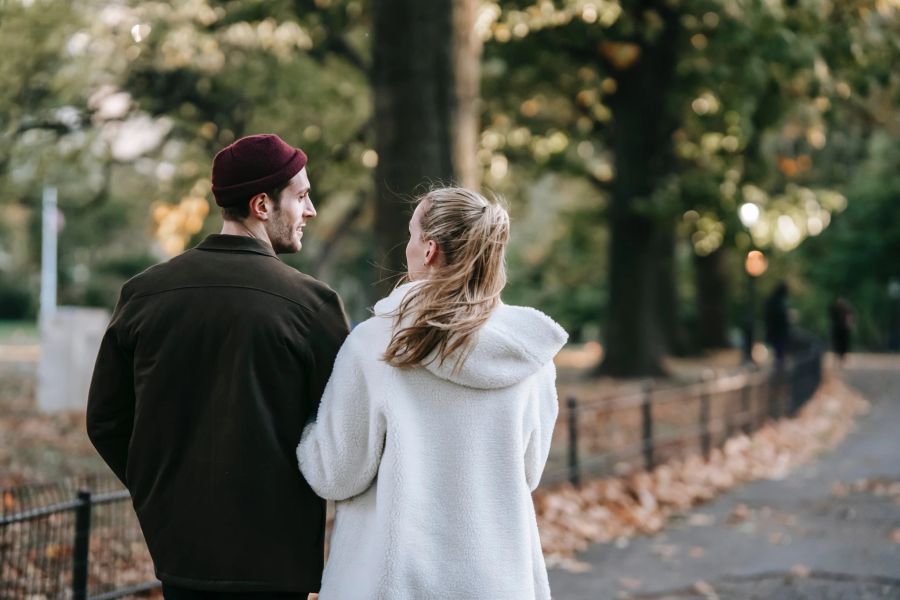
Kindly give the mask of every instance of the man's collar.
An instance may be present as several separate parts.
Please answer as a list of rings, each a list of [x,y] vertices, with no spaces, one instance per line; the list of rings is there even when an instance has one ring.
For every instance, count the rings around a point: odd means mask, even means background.
[[[223,234],[209,234],[201,243],[196,246],[197,250],[212,251],[239,252],[248,252],[260,254],[268,256],[276,257],[276,254],[271,246],[257,239],[247,236]]]

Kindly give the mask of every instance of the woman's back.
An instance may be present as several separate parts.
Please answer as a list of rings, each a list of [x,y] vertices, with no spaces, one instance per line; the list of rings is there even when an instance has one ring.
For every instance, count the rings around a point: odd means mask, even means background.
[[[461,369],[454,371],[455,361],[426,361],[426,367],[399,369],[380,359],[396,329],[392,315],[414,284],[407,284],[376,305],[376,316],[354,329],[340,353],[319,414],[320,423],[306,433],[298,451],[303,471],[313,488],[326,497],[338,499],[335,527],[321,598],[547,598],[549,593],[530,493],[537,484],[548,453],[557,406],[552,358],[567,339],[564,330],[535,309],[499,305],[481,328]]]

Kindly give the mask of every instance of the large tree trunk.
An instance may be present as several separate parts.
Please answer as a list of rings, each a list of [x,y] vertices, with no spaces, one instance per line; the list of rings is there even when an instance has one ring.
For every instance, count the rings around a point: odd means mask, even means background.
[[[481,170],[477,161],[478,138],[480,131],[480,65],[483,48],[483,42],[473,27],[477,16],[478,3],[474,0],[453,0],[454,22],[454,63],[456,87],[455,92],[456,100],[452,131],[453,137],[452,159],[457,182],[466,187],[478,190],[481,180]]]
[[[453,68],[453,21],[452,0],[374,0],[373,68],[374,114],[378,164],[375,171],[376,211],[375,223],[376,257],[379,268],[377,291],[381,296],[391,289],[397,278],[405,272],[404,246],[408,238],[407,225],[411,212],[410,201],[432,181],[448,182],[453,178],[451,129],[455,103]]]
[[[610,214],[611,243],[610,248],[610,297],[604,361],[599,370],[608,375],[630,377],[661,374],[665,340],[659,317],[658,255],[661,239],[671,235],[672,220],[652,208],[650,197],[655,188],[672,167],[671,135],[677,123],[669,96],[676,60],[679,26],[678,17],[662,2],[648,3],[640,9],[656,8],[664,22],[664,30],[651,42],[640,42],[640,52],[635,61],[617,61],[615,47],[605,55],[612,65],[618,87],[610,102],[613,118],[612,142],[615,156],[616,176],[613,186]],[[624,56],[635,47],[622,45]],[[641,11],[635,9],[635,20],[639,22]]]
[[[728,347],[728,293],[729,285],[725,249],[721,248],[706,256],[694,255],[696,279],[698,319],[697,318],[696,341],[700,349],[707,350]]]
[[[656,258],[657,284],[657,311],[665,353],[676,356],[686,356],[691,351],[687,333],[681,320],[679,307],[680,303],[677,286],[677,278],[676,251],[677,237],[674,227],[663,225],[657,232]]]

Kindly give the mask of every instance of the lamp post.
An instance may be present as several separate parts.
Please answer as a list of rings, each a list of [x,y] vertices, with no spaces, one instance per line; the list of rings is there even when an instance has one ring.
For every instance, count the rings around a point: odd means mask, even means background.
[[[752,236],[751,239],[751,249],[747,254],[744,260],[744,270],[747,276],[747,295],[743,345],[743,361],[748,364],[753,362],[753,352],[755,320],[755,279],[764,273],[767,268],[767,260],[764,254],[760,251],[752,248]],[[748,231],[758,222],[760,214],[759,207],[755,204],[747,202],[741,205],[739,209],[739,217],[741,222]]]

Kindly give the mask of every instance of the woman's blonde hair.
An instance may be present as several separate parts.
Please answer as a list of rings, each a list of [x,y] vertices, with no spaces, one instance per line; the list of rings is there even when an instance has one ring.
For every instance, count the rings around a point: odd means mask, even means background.
[[[509,236],[510,221],[506,210],[499,199],[490,200],[475,192],[464,188],[448,187],[433,190],[418,198],[417,203],[422,205],[421,226],[423,240],[431,240],[436,243],[444,259],[432,276],[413,288],[406,296],[395,313],[396,322],[403,324],[394,334],[383,357],[387,363],[400,368],[420,366],[434,350],[440,364],[457,352],[454,371],[461,369],[474,341],[474,336],[500,302],[500,295],[506,283],[505,251]]]

